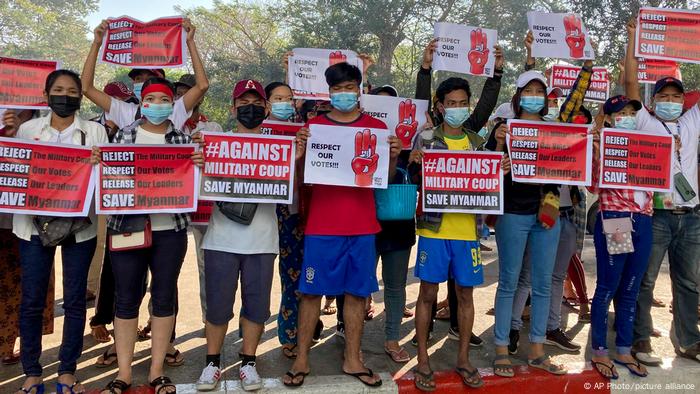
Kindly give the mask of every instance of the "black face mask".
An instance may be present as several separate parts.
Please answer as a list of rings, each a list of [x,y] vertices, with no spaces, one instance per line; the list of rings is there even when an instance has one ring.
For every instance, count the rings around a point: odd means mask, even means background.
[[[76,97],[64,95],[50,95],[49,97],[48,104],[52,111],[58,116],[62,118],[65,118],[75,114],[79,110],[81,102],[81,97]]]
[[[254,129],[262,124],[265,118],[265,107],[253,104],[249,104],[236,108],[237,116],[237,121],[241,123],[245,127],[249,129]]]

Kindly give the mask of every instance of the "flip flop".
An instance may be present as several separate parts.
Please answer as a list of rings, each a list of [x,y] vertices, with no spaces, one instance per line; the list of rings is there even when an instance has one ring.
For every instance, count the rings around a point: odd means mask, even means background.
[[[333,315],[337,313],[337,309],[335,306],[331,305],[327,305],[323,307],[322,312],[323,315]]]
[[[155,390],[154,394],[168,393],[173,394],[177,391],[169,392],[166,390],[171,387],[176,388],[171,379],[166,376],[160,376],[149,383],[151,387]],[[155,388],[161,386],[157,389]]]
[[[173,367],[175,367],[183,365],[185,361],[183,356],[178,362],[178,356],[181,354],[179,350],[175,349],[175,353],[167,353],[165,357],[165,362],[168,366]],[[168,361],[169,358],[175,360],[173,361]]]
[[[430,386],[425,383],[430,382],[436,383],[434,382],[433,373],[432,369],[429,373],[424,373],[415,368],[414,367],[412,371],[415,377],[420,377],[420,380],[414,377],[414,383],[415,387],[422,391],[427,392],[431,392],[436,390],[436,386]]]
[[[481,377],[477,368],[474,368],[471,372],[465,368],[457,367],[456,371],[460,376],[462,378],[462,382],[467,386],[471,388],[477,388],[482,387],[484,383]],[[475,377],[477,378],[477,383],[471,383],[467,380]]]
[[[108,347],[102,355],[102,362],[100,362],[100,359],[97,360],[94,365],[98,368],[106,368],[112,366],[116,361],[117,363],[117,354],[115,353],[111,353],[110,354],[109,349]],[[112,361],[107,361],[110,360]]]
[[[309,375],[310,372],[293,372],[290,370],[291,371],[287,371],[285,375],[290,377],[291,379],[290,383],[283,382],[284,385],[290,387],[299,387],[303,385],[305,380],[305,377]],[[302,378],[299,382],[295,383],[294,384],[294,380],[299,377],[303,377]]]
[[[282,347],[282,352],[284,356],[290,359],[296,359],[297,355],[293,350],[297,348],[297,344],[292,345],[291,347],[285,346]]]
[[[393,361],[397,363],[404,363],[409,362],[411,358],[407,351],[406,351],[404,347],[400,347],[399,350],[393,350],[387,348],[387,347],[383,347],[386,354],[390,356]]]
[[[115,379],[110,382],[107,385],[103,390],[103,391],[107,391],[108,390],[110,394],[121,394],[126,392],[131,386],[131,384],[127,384],[127,383],[123,381],[118,379]],[[115,389],[120,391],[119,392],[115,391]]]
[[[628,362],[626,363],[622,361],[615,359],[612,361],[616,364],[621,365],[627,368],[632,374],[637,376],[640,377],[646,377],[648,376],[648,372],[643,374],[638,372],[631,368],[631,366],[635,366],[636,368],[641,369],[641,366],[639,362],[635,360],[635,362]]]
[[[619,376],[614,369],[614,365],[612,364],[607,364],[603,362],[598,362],[591,360],[591,363],[595,370],[604,378],[610,380],[617,380]],[[606,368],[610,371],[611,375],[612,376],[607,376],[603,374],[599,367],[600,366],[602,366]]]
[[[150,332],[151,330],[150,323],[145,326],[137,329],[137,340],[139,341],[143,341],[147,340],[151,338]]]
[[[543,355],[534,359],[528,359],[528,365],[534,368],[540,369],[545,371],[554,375],[563,375],[567,374],[567,370],[564,369],[550,362],[549,366],[543,363],[549,360],[548,355]]]
[[[382,385],[382,383],[381,379],[373,383],[370,383],[365,381],[360,378],[364,377],[368,377],[371,378],[375,376],[373,372],[370,368],[367,368],[367,371],[352,373],[348,373],[350,372],[343,371],[343,373],[347,375],[355,378],[361,382],[365,385],[369,387],[378,387]]]
[[[513,366],[512,364],[497,364],[496,361],[503,360],[510,360],[509,355],[502,354],[500,355],[497,354],[492,364],[493,370],[494,375],[507,378],[511,378],[515,376]],[[499,372],[498,369],[506,371],[504,372]]]
[[[58,382],[56,384],[56,394],[63,394],[65,389],[69,390],[69,394],[81,394],[85,393],[85,389],[82,390],[84,391],[76,392],[74,390],[75,387],[80,384],[80,381],[76,380],[75,380],[73,384],[65,384]]]

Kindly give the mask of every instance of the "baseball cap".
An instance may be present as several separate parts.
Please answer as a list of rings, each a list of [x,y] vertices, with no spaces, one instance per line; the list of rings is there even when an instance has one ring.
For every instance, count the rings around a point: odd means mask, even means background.
[[[497,107],[493,114],[489,117],[489,121],[492,121],[497,118],[506,119],[511,119],[515,117],[514,111],[512,110],[512,106],[510,102],[506,102]]]
[[[116,98],[120,100],[125,100],[129,98],[135,96],[131,89],[129,89],[127,85],[122,82],[118,81],[113,81],[104,86],[103,92],[112,97]]]
[[[398,97],[398,92],[396,88],[390,85],[384,85],[373,89],[370,93],[370,94],[375,95],[377,95],[382,92],[387,93],[391,96],[396,97]]]
[[[553,87],[555,88],[548,88],[547,91],[547,97],[550,98],[559,98],[563,96],[563,92],[561,88],[557,87]]]
[[[165,74],[164,69],[132,69],[128,74],[129,78],[133,79],[140,73],[144,71],[151,73],[152,75],[156,77],[165,78]]]
[[[667,86],[672,85],[673,85],[677,87],[682,91],[680,92],[684,92],[684,88],[682,82],[678,79],[671,77],[666,77],[657,81],[654,87],[653,94],[655,95],[661,90]]]
[[[632,100],[627,97],[623,95],[618,95],[608,99],[604,104],[603,107],[604,114],[609,115],[622,110],[628,104],[632,105],[634,109],[638,111],[642,108],[642,104],[636,100]]]
[[[547,86],[547,82],[545,77],[542,73],[538,71],[531,70],[523,73],[518,76],[516,83],[517,88],[524,88],[530,81],[537,80],[543,83],[544,86]]]
[[[235,99],[240,97],[247,92],[254,91],[260,95],[263,99],[267,99],[264,89],[258,81],[250,79],[245,79],[237,82],[233,90],[232,98]]]
[[[195,74],[183,74],[179,79],[174,85],[176,89],[180,86],[185,86],[189,88],[192,88],[196,83],[196,79],[194,75]]]

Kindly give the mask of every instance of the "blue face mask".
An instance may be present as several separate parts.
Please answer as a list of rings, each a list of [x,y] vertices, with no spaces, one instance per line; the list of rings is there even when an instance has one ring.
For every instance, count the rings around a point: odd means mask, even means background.
[[[271,105],[271,113],[275,118],[283,120],[287,120],[291,118],[294,114],[294,108],[291,102],[273,102]]]
[[[683,104],[682,103],[668,102],[655,102],[655,114],[663,120],[667,121],[671,121],[676,119],[681,116]]]
[[[173,103],[163,103],[159,104],[149,103],[143,103],[141,107],[141,114],[146,117],[149,122],[155,125],[159,125],[169,118],[173,111]]]
[[[615,120],[615,127],[618,128],[630,130],[636,130],[636,117],[632,116],[622,116],[620,117],[616,117]]]
[[[552,121],[556,120],[559,114],[559,108],[557,107],[549,107],[548,109],[548,113],[543,118],[544,121]]]
[[[545,103],[545,98],[542,96],[521,96],[520,101],[520,107],[528,113],[533,114],[539,113],[544,107]]]
[[[464,122],[466,121],[469,116],[469,109],[466,107],[458,107],[456,108],[445,108],[445,122],[450,126],[454,128],[461,127]]]
[[[482,127],[482,129],[477,134],[483,138],[485,138],[488,133],[488,128],[486,127]]]
[[[134,83],[133,86],[133,90],[135,97],[139,100],[141,100],[141,96],[142,88],[144,83]]]
[[[358,94],[354,92],[341,92],[339,93],[334,93],[330,95],[331,105],[336,109],[342,112],[350,112],[356,108],[358,100]]]

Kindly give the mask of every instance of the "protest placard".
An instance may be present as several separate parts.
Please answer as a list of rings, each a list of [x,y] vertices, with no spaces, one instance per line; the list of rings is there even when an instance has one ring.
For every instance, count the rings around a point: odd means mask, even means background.
[[[207,225],[211,216],[214,204],[214,201],[199,200],[197,204],[197,211],[190,214],[190,218],[191,224],[196,225]]]
[[[293,190],[295,155],[294,137],[270,136],[253,134],[203,132],[206,145],[204,149],[205,163],[200,190],[200,198],[204,200],[236,202],[291,204],[293,196]]]
[[[309,126],[311,135],[307,141],[305,162],[304,179],[305,183],[372,188],[387,188],[389,164],[389,131],[385,129],[379,129],[359,127],[335,126],[313,124]]]
[[[43,95],[47,76],[53,71],[59,68],[59,63],[54,61],[30,60],[18,59],[6,57],[0,57],[0,108],[35,109],[47,109],[48,105]]]
[[[603,129],[601,134],[600,161],[600,188],[629,189],[657,192],[670,192],[673,186],[672,169],[672,161],[674,157],[674,138],[670,135],[640,131],[613,129]]]
[[[641,83],[654,84],[659,80],[666,77],[673,77],[682,80],[681,70],[677,62],[654,59],[638,59],[638,82]]]
[[[531,11],[527,13],[528,25],[534,36],[532,47],[532,56],[536,58],[584,59],[593,59],[595,55],[589,35],[579,15],[574,13],[548,13]]]
[[[93,166],[90,162],[91,148],[77,146],[53,144],[0,137],[0,212],[10,213],[67,217],[87,216],[92,200],[94,181]]]
[[[512,165],[511,174],[514,181],[525,183],[542,183],[590,186],[592,175],[592,135],[588,134],[589,125],[581,125],[546,122],[539,122],[512,119],[508,121],[509,133],[505,136]]]
[[[108,19],[108,27],[105,33],[99,56],[100,62],[131,68],[158,68],[181,67],[185,64],[186,35],[182,26],[183,18],[179,16],[159,18],[149,22],[144,22],[128,16]]]
[[[436,71],[441,70],[475,75],[493,76],[495,62],[494,47],[497,43],[497,31],[495,30],[444,22],[435,23],[434,37],[438,39],[436,49],[433,55],[432,69]]]
[[[603,103],[608,99],[610,86],[608,70],[604,67],[593,67],[593,73],[584,99],[588,101]],[[554,64],[550,73],[549,88],[560,88],[563,92],[563,96],[568,96],[581,70],[580,67],[556,64]]]
[[[345,62],[356,66],[362,71],[362,61],[353,50],[338,50],[310,48],[295,48],[292,55],[288,59],[288,82],[293,91],[294,98],[316,100],[329,100],[329,88],[324,75],[326,69],[330,66],[338,63]]]
[[[423,179],[421,192],[423,211],[428,212],[442,212],[484,214],[503,214],[503,175],[501,164],[503,154],[499,152],[430,150],[425,150],[422,164]]]
[[[98,214],[141,214],[194,212],[197,208],[197,186],[199,182],[199,170],[194,164],[191,157],[197,146],[193,144],[173,145],[137,145],[106,144],[100,145],[101,153],[100,163],[96,168],[97,175],[96,198],[96,210]]]
[[[261,131],[263,135],[269,135],[290,136],[294,137],[297,133],[304,125],[303,123],[298,123],[288,122],[269,120],[265,120],[261,126]]]
[[[700,12],[695,11],[645,7],[639,10],[636,33],[636,39],[635,56],[648,59],[659,59],[690,63],[700,63],[700,48],[698,48],[698,37],[700,37]]]
[[[385,123],[390,131],[394,131],[395,135],[401,140],[404,149],[411,149],[413,141],[419,130],[422,129],[427,121],[426,114],[429,104],[428,100],[420,100],[389,96],[369,95],[363,95],[361,98],[361,106],[364,112],[371,116],[381,120]]]

